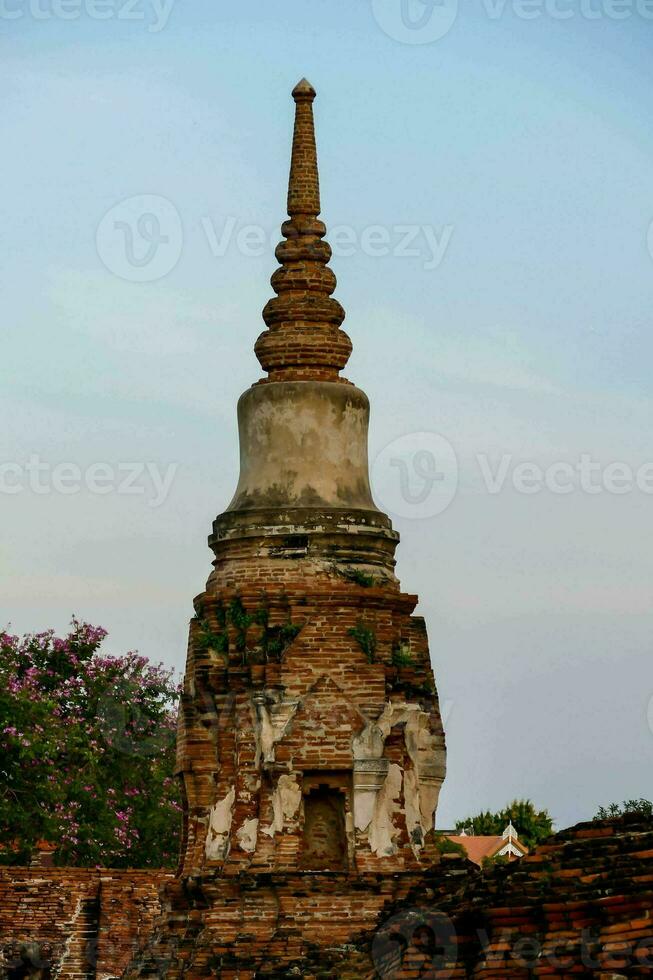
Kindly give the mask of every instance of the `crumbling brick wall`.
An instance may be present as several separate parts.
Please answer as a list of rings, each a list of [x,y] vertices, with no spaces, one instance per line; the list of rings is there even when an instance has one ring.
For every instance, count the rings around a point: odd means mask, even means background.
[[[358,937],[346,950],[316,951],[301,964],[304,978],[337,976],[343,980],[356,980],[363,977],[397,980],[419,977],[434,980],[481,977],[493,980],[529,980],[540,977],[596,977],[607,980],[653,975],[653,823],[634,816],[597,823],[585,823],[561,832],[518,862],[468,874],[462,889],[451,889],[448,897],[432,897],[434,882],[425,876],[419,886],[387,910],[382,928]],[[460,862],[458,857],[447,855],[447,861]]]
[[[44,977],[51,976],[63,980],[106,980],[120,976],[129,961],[144,945],[160,912],[159,889],[173,875],[163,870],[121,870],[66,868],[30,868],[0,867],[0,976],[9,976],[20,960],[20,948],[26,944],[40,951],[40,961]]]
[[[287,977],[395,980],[419,977],[441,980],[481,976],[495,980],[547,977],[595,977],[602,978],[653,976],[653,824],[640,818],[626,818],[580,825],[560,833],[517,863],[483,872],[458,855],[445,855],[438,868],[398,877],[328,873],[319,878],[298,873],[262,877],[255,891],[243,897],[236,880],[222,882],[218,918],[210,921],[218,940],[198,952],[203,977],[239,978]],[[165,902],[191,886],[163,871],[4,868],[0,870],[0,977],[20,942],[38,942],[52,964],[50,977],[101,980],[120,977],[131,957],[143,948],[160,911],[159,888],[167,883]],[[169,958],[184,957],[195,942],[186,926],[167,948]],[[151,976],[164,975],[167,963],[150,963]],[[352,939],[352,918],[360,924],[358,934]]]

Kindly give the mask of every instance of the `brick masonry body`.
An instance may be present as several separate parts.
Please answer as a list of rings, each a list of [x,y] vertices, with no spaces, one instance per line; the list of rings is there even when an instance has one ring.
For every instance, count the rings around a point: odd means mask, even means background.
[[[315,93],[305,80],[295,88],[296,115],[284,242],[276,249],[281,266],[271,279],[278,296],[263,311],[268,328],[257,342],[256,354],[269,375],[243,395],[239,403],[240,477],[233,501],[215,523],[210,542],[216,559],[204,593],[197,597],[191,626],[178,741],[178,766],[185,793],[182,875],[168,891],[168,916],[151,956],[164,955],[166,944],[186,950],[185,978],[204,977],[211,955],[218,971],[230,964],[262,964],[274,954],[281,964],[296,960],[309,942],[341,943],[377,922],[384,906],[440,861],[434,838],[435,809],[445,770],[444,736],[423,619],[414,615],[416,597],[402,593],[394,571],[397,534],[374,503],[369,484],[367,446],[369,407],[365,394],[338,375],[350,354],[350,341],[339,328],[345,313],[331,295],[335,286],[320,210],[312,105]],[[146,960],[133,975],[149,975]],[[181,975],[173,964],[169,977]]]

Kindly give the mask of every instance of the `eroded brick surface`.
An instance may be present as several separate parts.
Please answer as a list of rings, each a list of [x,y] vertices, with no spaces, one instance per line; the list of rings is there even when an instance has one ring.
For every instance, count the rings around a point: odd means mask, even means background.
[[[52,965],[52,977],[114,978],[149,937],[155,942],[139,957],[141,976],[293,977],[358,979],[459,978],[596,977],[608,980],[653,974],[653,825],[633,818],[581,825],[560,833],[520,862],[484,873],[461,857],[449,856],[427,871],[394,876],[330,872],[319,874],[273,874],[199,882],[175,879],[162,872],[4,869],[0,877],[0,937],[5,969],[20,941],[38,943]],[[164,885],[164,906],[191,906],[196,914],[164,919],[164,930],[156,931],[159,885]],[[82,912],[100,908],[90,928]]]
[[[0,868],[0,975],[11,976],[10,970],[19,966],[21,945],[30,944],[39,950],[45,976],[81,980],[118,977],[150,937],[155,920],[161,911],[159,889],[172,875],[164,871],[51,868],[9,868]]]
[[[486,977],[501,980],[541,977],[596,977],[606,980],[653,975],[653,823],[631,818],[581,825],[562,832],[518,862],[486,872],[469,871],[460,889],[451,877],[446,884],[451,893],[444,898],[433,891],[429,875],[388,911],[381,929],[355,939],[350,950],[309,955],[302,967],[304,976],[336,976],[345,978],[384,977],[400,980],[416,977],[444,980],[448,978]]]

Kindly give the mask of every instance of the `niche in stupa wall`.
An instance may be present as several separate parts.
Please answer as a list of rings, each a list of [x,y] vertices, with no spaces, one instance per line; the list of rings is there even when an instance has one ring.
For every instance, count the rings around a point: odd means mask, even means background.
[[[300,867],[306,870],[346,870],[348,866],[348,847],[346,831],[345,798],[342,793],[330,786],[319,785],[303,793],[303,822]]]

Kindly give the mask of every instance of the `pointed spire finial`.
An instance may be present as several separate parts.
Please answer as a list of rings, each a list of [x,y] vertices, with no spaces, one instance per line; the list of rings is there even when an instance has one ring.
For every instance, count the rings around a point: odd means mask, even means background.
[[[309,380],[346,381],[338,375],[347,362],[352,348],[350,338],[339,328],[346,315],[339,302],[331,297],[336,285],[335,275],[327,265],[331,256],[331,248],[325,240],[326,226],[319,219],[320,199],[317,157],[312,104],[316,94],[312,85],[304,77],[293,89],[292,95],[296,105],[288,194],[288,219],[282,226],[283,241],[278,245],[275,253],[280,265],[272,277],[271,282],[277,296],[269,301],[262,313],[268,329],[259,336],[255,346],[255,352],[270,381]]]
[[[304,77],[297,84],[291,93],[296,102],[297,100],[304,98],[308,98],[311,102],[315,98],[316,92],[310,82]]]

